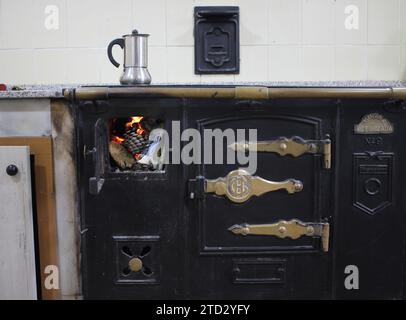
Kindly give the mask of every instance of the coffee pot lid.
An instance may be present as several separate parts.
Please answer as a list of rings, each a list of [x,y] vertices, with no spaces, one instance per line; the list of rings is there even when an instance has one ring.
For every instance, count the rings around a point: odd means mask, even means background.
[[[122,36],[124,37],[133,36],[138,36],[147,37],[150,35],[148,34],[142,34],[138,33],[138,30],[136,29],[134,29],[131,34],[127,34]]]

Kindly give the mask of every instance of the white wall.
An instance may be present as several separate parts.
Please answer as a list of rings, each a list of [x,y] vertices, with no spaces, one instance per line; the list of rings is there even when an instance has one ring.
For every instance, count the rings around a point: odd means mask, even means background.
[[[120,72],[107,60],[106,47],[111,40],[136,28],[141,32],[151,33],[149,45],[150,71],[154,82],[194,82],[233,81],[302,80],[399,80],[406,79],[406,19],[400,19],[406,16],[406,0],[0,0],[0,83],[16,84],[53,83],[117,83]],[[240,5],[241,74],[237,75],[194,75],[193,38],[193,9],[194,5]],[[344,11],[347,5],[356,5],[359,9],[359,30],[347,30],[344,25],[346,15]],[[50,5],[56,5],[59,10],[59,30],[47,30],[44,25],[47,14],[44,9]],[[121,55],[118,47],[116,53],[117,59]]]

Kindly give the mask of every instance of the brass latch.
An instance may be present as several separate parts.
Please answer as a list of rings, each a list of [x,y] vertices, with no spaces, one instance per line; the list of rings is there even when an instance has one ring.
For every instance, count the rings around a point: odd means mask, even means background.
[[[297,239],[303,236],[320,237],[322,241],[322,248],[324,252],[328,252],[329,248],[329,223],[323,223],[303,222],[297,219],[293,219],[288,221],[282,220],[272,224],[258,224],[254,225],[246,224],[238,224],[231,226],[228,230],[237,235],[257,235],[276,236],[280,238],[286,238]]]
[[[328,137],[322,140],[306,140],[297,136],[289,138],[283,137],[274,140],[253,142],[239,142],[228,145],[230,148],[236,151],[247,152],[245,151],[258,152],[272,152],[277,153],[282,156],[289,155],[296,157],[300,156],[306,153],[315,154],[323,154],[323,164],[324,168],[329,169],[331,168],[331,141]]]
[[[303,185],[301,181],[293,179],[289,179],[279,182],[269,181],[257,176],[250,175],[246,170],[239,169],[230,172],[226,177],[217,178],[213,180],[205,179],[204,189],[205,193],[214,193],[217,195],[221,196],[225,195],[230,201],[237,203],[241,203],[246,201],[253,196],[260,196],[265,193],[282,189],[286,190],[289,193],[293,193],[301,191],[303,189]]]

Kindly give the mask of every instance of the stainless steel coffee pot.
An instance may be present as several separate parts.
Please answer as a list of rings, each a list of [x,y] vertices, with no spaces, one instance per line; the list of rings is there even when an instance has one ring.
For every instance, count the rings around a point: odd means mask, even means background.
[[[115,60],[112,54],[113,45],[119,45],[124,51],[124,69],[120,79],[120,83],[129,85],[136,84],[149,84],[151,81],[151,76],[147,68],[148,66],[148,38],[149,34],[139,34],[137,30],[133,30],[131,34],[124,35],[124,37],[113,40],[108,46],[107,51],[109,59],[114,66],[118,68],[120,64]]]

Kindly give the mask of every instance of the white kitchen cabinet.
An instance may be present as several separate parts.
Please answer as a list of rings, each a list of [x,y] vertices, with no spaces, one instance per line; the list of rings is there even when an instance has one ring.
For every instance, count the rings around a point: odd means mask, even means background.
[[[26,146],[0,146],[0,299],[37,299],[33,221],[30,164],[30,149]],[[14,170],[6,170],[9,165],[15,165]]]

